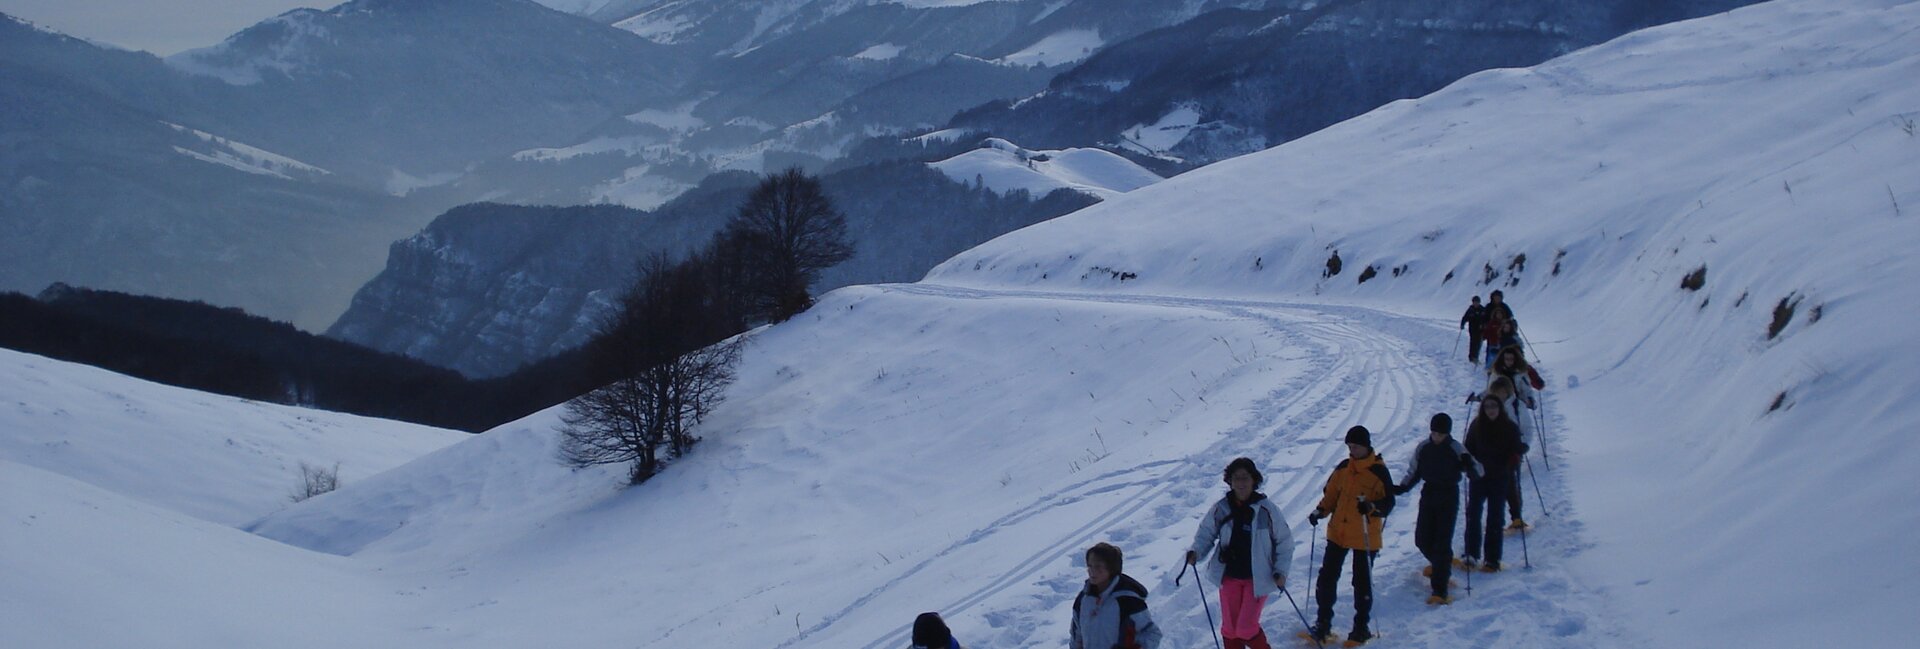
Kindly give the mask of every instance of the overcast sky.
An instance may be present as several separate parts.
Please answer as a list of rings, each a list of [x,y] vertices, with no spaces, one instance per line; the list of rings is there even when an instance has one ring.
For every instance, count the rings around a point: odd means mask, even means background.
[[[342,4],[344,0],[0,0],[0,11],[73,36],[135,50],[145,50],[164,56],[184,50],[214,45],[242,29],[295,8],[329,8]],[[533,0],[544,5],[571,12],[604,5],[609,0]]]
[[[229,35],[263,20],[300,7],[327,8],[340,4],[340,0],[0,0],[0,11],[67,34],[130,49],[145,50],[164,56],[178,51],[217,44]]]

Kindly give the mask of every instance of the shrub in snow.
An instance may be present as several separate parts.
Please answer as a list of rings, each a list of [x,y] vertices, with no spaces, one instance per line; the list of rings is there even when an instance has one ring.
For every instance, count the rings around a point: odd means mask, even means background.
[[[290,496],[291,500],[297,503],[337,489],[339,484],[338,475],[339,463],[335,463],[331,468],[314,466],[301,461],[299,468],[301,477],[300,482]]]

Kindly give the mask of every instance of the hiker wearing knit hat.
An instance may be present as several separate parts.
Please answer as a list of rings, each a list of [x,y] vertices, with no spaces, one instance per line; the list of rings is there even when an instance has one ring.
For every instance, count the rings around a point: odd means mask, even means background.
[[[939,614],[935,612],[927,612],[919,615],[914,622],[912,634],[912,649],[962,649],[955,639]]]
[[[1373,637],[1368,626],[1372,605],[1371,569],[1374,556],[1381,547],[1384,519],[1394,507],[1393,481],[1385,465],[1373,450],[1370,433],[1364,426],[1353,426],[1344,437],[1350,456],[1339,464],[1328,479],[1318,506],[1309,517],[1310,524],[1317,525],[1320,520],[1330,518],[1325,557],[1318,574],[1316,593],[1318,601],[1317,620],[1307,633],[1315,641],[1324,642],[1330,633],[1335,597],[1335,588],[1349,552],[1353,555],[1354,616],[1352,631],[1346,636],[1350,646],[1364,643]]]
[[[1394,488],[1396,494],[1407,494],[1415,484],[1424,482],[1419,502],[1415,528],[1415,544],[1430,564],[1423,572],[1429,578],[1431,591],[1427,603],[1431,605],[1451,603],[1449,590],[1452,558],[1452,537],[1459,514],[1459,480],[1463,473],[1477,479],[1483,470],[1461,443],[1451,437],[1452,419],[1447,413],[1436,413],[1430,420],[1430,436],[1415,448],[1402,482]]]
[[[1371,449],[1370,431],[1363,426],[1356,425],[1349,429],[1344,437],[1347,444],[1357,444],[1361,446],[1365,446]]]

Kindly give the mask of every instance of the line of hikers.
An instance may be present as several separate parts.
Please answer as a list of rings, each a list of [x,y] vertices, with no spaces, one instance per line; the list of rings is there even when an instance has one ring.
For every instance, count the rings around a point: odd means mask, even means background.
[[[1429,564],[1423,571],[1430,583],[1429,605],[1450,604],[1453,568],[1496,573],[1502,569],[1505,530],[1524,532],[1518,474],[1535,433],[1520,408],[1537,409],[1537,390],[1545,387],[1538,373],[1525,362],[1518,340],[1475,333],[1468,361],[1478,364],[1481,342],[1488,341],[1487,386],[1467,399],[1478,403],[1462,441],[1452,438],[1453,418],[1443,411],[1430,417],[1427,437],[1415,446],[1402,481],[1395,483],[1384,461],[1375,453],[1368,428],[1354,425],[1343,436],[1349,454],[1333,470],[1307,523],[1316,530],[1327,520],[1327,538],[1315,585],[1315,620],[1309,625],[1287,587],[1295,539],[1279,508],[1258,490],[1265,478],[1251,458],[1237,457],[1222,472],[1228,491],[1208,509],[1183,560],[1183,571],[1205,559],[1208,579],[1217,586],[1224,649],[1271,649],[1260,621],[1262,610],[1276,592],[1285,595],[1307,628],[1298,635],[1321,646],[1336,639],[1332,631],[1337,585],[1346,564],[1351,560],[1354,616],[1343,646],[1358,647],[1376,637],[1371,628],[1373,563],[1383,545],[1384,520],[1396,507],[1396,497],[1421,487],[1414,534],[1415,545]],[[1084,551],[1087,580],[1072,604],[1069,649],[1157,649],[1162,634],[1148,611],[1146,587],[1124,572],[1123,552],[1104,541]],[[911,640],[915,649],[962,649],[938,614],[929,612],[916,619]],[[1461,325],[1500,323],[1490,331],[1518,330],[1511,312],[1496,289],[1483,308],[1477,295]],[[1454,558],[1452,542],[1460,513],[1460,478],[1468,478],[1464,556]]]

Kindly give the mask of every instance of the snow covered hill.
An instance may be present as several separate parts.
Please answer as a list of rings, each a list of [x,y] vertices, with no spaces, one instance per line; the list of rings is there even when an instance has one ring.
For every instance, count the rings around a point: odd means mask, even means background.
[[[1163,180],[1160,176],[1118,155],[1096,148],[1077,148],[1054,151],[1032,151],[998,138],[988,138],[981,147],[958,156],[929,164],[957,182],[978,183],[1003,194],[1015,190],[1023,190],[1038,198],[1058,189],[1071,189],[1105,199]]]
[[[392,421],[243,400],[151,383],[91,367],[0,349],[0,459],[11,470],[33,467],[128,498],[220,525],[238,526],[288,506],[291,489],[300,483],[299,463],[329,468],[338,463],[341,482],[348,485],[469,437],[465,433]]]
[[[701,430],[706,441],[649,483],[621,490],[618,468],[570,471],[553,461],[558,412],[543,412],[263,519],[249,528],[286,546],[160,512],[38,469],[0,471],[0,574],[26,575],[0,584],[0,644],[113,646],[466,647],[626,646],[901,647],[914,613],[940,609],[969,647],[1061,646],[1084,547],[1104,539],[1127,549],[1126,571],[1144,582],[1168,647],[1211,646],[1197,587],[1174,582],[1176,564],[1229,459],[1246,454],[1268,469],[1268,492],[1296,527],[1293,584],[1309,582],[1306,515],[1350,425],[1366,424],[1397,475],[1432,411],[1455,411],[1476,375],[1449,346],[1467,296],[1500,287],[1510,296],[1551,382],[1530,517],[1539,526],[1503,574],[1475,576],[1473,594],[1448,607],[1425,607],[1408,514],[1391,517],[1377,582],[1377,624],[1393,647],[1695,647],[1903,646],[1899,613],[1920,599],[1919,561],[1898,550],[1920,525],[1905,467],[1920,459],[1912,314],[1920,303],[1911,212],[1919,205],[1920,3],[1888,0],[1786,0],[1629,36],[1529,70],[1491,71],[1286,145],[1148,186],[961,254],[919,284],[844,288],[793,321],[754,334],[728,399]],[[1298,625],[1284,600],[1268,606],[1265,625],[1278,636]],[[88,540],[125,532],[157,540],[108,548]],[[1342,272],[1321,277],[1336,248]],[[1704,265],[1698,291],[1680,284]]]

